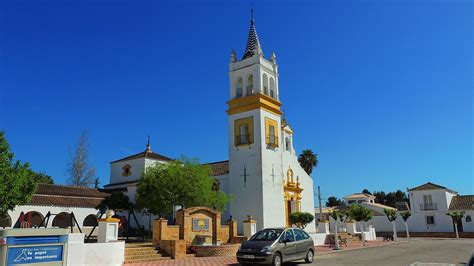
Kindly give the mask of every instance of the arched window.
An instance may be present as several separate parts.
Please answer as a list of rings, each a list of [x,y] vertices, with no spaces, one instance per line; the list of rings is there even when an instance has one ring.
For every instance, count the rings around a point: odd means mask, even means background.
[[[62,212],[58,214],[57,214],[53,220],[52,225],[53,227],[66,228],[67,228],[71,226],[71,214],[66,212]]]
[[[12,226],[12,222],[10,217],[7,213],[3,218],[0,218],[0,228],[7,228]]]
[[[273,77],[271,77],[270,80],[270,95],[272,98],[276,98],[275,87],[275,82]]]
[[[253,93],[253,75],[250,75],[248,78],[247,82],[246,95],[252,95]]]
[[[90,227],[96,226],[98,225],[98,221],[96,215],[92,214],[89,215],[85,218],[83,222],[83,226],[92,226]]]
[[[286,138],[285,144],[286,142],[286,149],[287,151],[291,151],[291,139],[288,135]]]
[[[24,216],[24,221],[28,223],[30,227],[39,227],[44,218],[42,214],[38,212],[34,211],[29,211],[31,212],[27,212]]]
[[[243,95],[243,81],[242,77],[238,77],[236,83],[236,98],[244,96]]]
[[[268,95],[268,78],[266,74],[263,74],[263,93],[267,95]]]
[[[219,192],[220,190],[220,181],[217,179],[215,179],[213,184],[212,187],[212,191],[214,191]]]

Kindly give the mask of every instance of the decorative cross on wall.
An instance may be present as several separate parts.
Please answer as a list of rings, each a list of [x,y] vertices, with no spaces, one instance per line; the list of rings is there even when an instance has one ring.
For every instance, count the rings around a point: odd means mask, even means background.
[[[274,173],[274,166],[272,163],[272,175],[271,173],[273,185],[274,186],[275,177],[276,175]]]
[[[239,175],[243,177],[244,181],[244,187],[246,187],[247,176],[248,176],[245,164],[244,165],[244,170],[243,175]]]

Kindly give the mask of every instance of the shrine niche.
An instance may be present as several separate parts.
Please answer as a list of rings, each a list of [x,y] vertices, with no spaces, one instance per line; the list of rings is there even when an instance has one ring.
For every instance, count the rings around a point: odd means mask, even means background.
[[[284,198],[286,223],[287,227],[291,225],[289,219],[289,217],[292,213],[301,211],[301,198],[302,200],[301,192],[304,190],[300,186],[299,176],[297,176],[295,181],[293,170],[289,167],[286,180],[284,182]]]
[[[127,164],[128,165],[123,166],[122,169],[122,176],[127,177],[131,175],[132,173],[131,168],[133,167],[131,166]]]

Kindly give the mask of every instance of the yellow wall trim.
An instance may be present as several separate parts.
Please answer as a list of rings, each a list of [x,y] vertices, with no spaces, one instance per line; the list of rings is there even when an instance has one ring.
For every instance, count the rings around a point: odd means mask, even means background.
[[[279,135],[278,128],[277,124],[278,124],[276,120],[271,119],[267,117],[265,117],[265,136],[266,136],[265,140],[267,145],[271,145],[274,147],[278,147],[279,145],[279,141],[278,137]],[[274,130],[273,143],[271,142],[270,137],[270,126],[274,126]]]
[[[278,116],[282,114],[280,107],[281,107],[281,103],[277,100],[272,98],[271,97],[261,93],[258,93],[253,95],[240,98],[236,98],[231,100],[227,102],[229,107],[227,111],[228,114],[231,115],[253,110],[259,109],[263,109]]]

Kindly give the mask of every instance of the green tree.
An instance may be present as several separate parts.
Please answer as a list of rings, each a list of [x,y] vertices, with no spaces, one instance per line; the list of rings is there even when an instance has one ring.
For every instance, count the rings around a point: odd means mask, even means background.
[[[409,211],[404,211],[400,213],[400,215],[404,221],[405,225],[405,226],[407,237],[408,238],[410,237],[409,232],[407,221],[411,215],[411,212]]]
[[[348,216],[355,221],[359,223],[360,228],[362,236],[362,241],[364,246],[366,246],[366,242],[365,238],[364,229],[361,224],[362,222],[366,222],[372,219],[373,214],[372,213],[367,207],[361,205],[355,204],[350,206],[350,208],[348,212]]]
[[[42,172],[37,173],[32,170],[29,170],[29,173],[31,177],[36,183],[43,184],[54,184],[54,181],[51,176],[48,175]]]
[[[212,190],[215,179],[211,177],[211,169],[209,165],[199,165],[196,161],[183,158],[178,161],[173,161],[167,164],[157,164],[148,168],[139,181],[137,187],[137,197],[136,202],[139,209],[147,208],[153,214],[162,216],[173,212],[173,206],[182,205],[186,207],[203,206],[222,210],[232,198],[221,191]]]
[[[447,215],[451,217],[454,224],[455,233],[456,235],[456,239],[459,239],[458,227],[458,223],[462,221],[462,217],[463,218],[465,213],[462,211],[451,211],[453,212],[448,212]]]
[[[290,214],[289,218],[290,222],[290,223],[295,225],[299,228],[303,229],[310,223],[314,220],[314,215],[310,213],[306,212],[297,212]]]
[[[396,226],[395,222],[397,217],[397,213],[395,209],[392,209],[384,208],[384,213],[389,221],[392,223],[393,232],[393,236],[395,241],[398,242],[398,238],[397,233]]]
[[[335,241],[335,249],[337,250],[341,249],[339,248],[338,233],[338,223],[339,221],[343,222],[345,215],[345,214],[337,210],[333,210],[330,215],[335,221],[335,235],[334,233]]]
[[[129,211],[133,206],[131,202],[129,201],[129,197],[125,195],[121,192],[114,192],[109,196],[105,198],[104,198],[98,207],[98,209],[103,209],[107,208],[115,211]]]
[[[0,131],[0,218],[6,216],[8,210],[13,210],[18,205],[24,204],[30,201],[36,189],[36,183],[30,174],[30,171],[28,163],[22,164],[21,162],[13,160],[14,154],[10,151],[10,147],[4,135],[4,131]]]
[[[339,199],[333,196],[329,197],[326,203],[326,207],[331,207],[338,206],[342,205],[342,201]]]
[[[367,189],[363,189],[362,193],[369,194],[367,195],[372,195],[372,193]]]
[[[302,168],[306,171],[308,175],[311,175],[313,168],[315,168],[319,165],[318,164],[317,154],[315,154],[309,149],[305,149],[298,157],[298,161]]]

